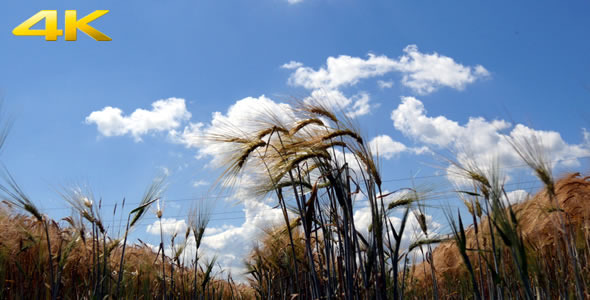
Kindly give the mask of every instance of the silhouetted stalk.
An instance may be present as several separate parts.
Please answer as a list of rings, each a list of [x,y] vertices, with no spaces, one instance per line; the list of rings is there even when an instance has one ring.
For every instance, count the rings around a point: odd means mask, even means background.
[[[496,247],[494,228],[491,220],[492,218],[489,204],[489,200],[486,196],[485,200],[487,220],[489,233],[490,233],[490,238],[492,249],[492,255],[494,266],[494,270],[495,274],[501,274],[498,265],[498,259]],[[498,295],[500,300],[503,299],[503,294],[502,290],[503,290],[501,286],[497,284],[494,284],[496,291],[497,295]]]
[[[403,272],[402,277],[402,284],[400,294],[400,298],[403,299],[404,299],[405,283],[406,283],[407,265],[408,259],[407,255],[409,255],[407,254],[405,255],[404,256]]]
[[[319,289],[319,283],[316,271],[312,252],[310,242],[310,234],[308,229],[304,225],[305,243],[306,249],[308,257],[308,260],[311,272],[312,282],[312,291],[314,299],[320,298]],[[305,202],[301,203],[300,198],[295,185],[292,187],[295,199],[303,225],[307,222],[305,214],[302,207],[305,205]],[[295,181],[292,170],[289,168],[288,173],[290,180],[294,183]],[[276,132],[279,140],[282,145],[283,143],[280,132]],[[289,227],[289,224],[286,225]]]
[[[56,299],[57,295],[55,286],[54,273],[53,266],[53,262],[51,250],[51,245],[48,225],[48,221],[44,220],[42,220],[46,236],[46,241],[48,249],[48,265],[50,273],[50,289],[52,297],[51,296],[52,300]]]
[[[401,221],[401,225],[398,233],[394,230],[392,233],[394,237],[396,244],[395,249],[393,255],[393,261],[396,262],[392,265],[393,269],[393,295],[394,299],[400,299],[399,294],[399,281],[398,283],[399,271],[398,269],[399,265],[399,255],[401,247],[401,242],[405,228],[406,223],[409,213],[410,209],[408,205],[405,210]],[[391,228],[393,228],[393,224],[391,224]]]
[[[161,236],[160,248],[162,255],[162,284],[163,288],[162,295],[162,299],[166,299],[167,297],[166,282],[165,263],[164,242],[163,238],[162,221],[161,219],[162,215],[160,210],[158,210],[158,216],[160,228],[160,238]]]
[[[120,294],[120,285],[122,281],[123,277],[123,268],[125,252],[126,247],[129,228],[130,224],[131,214],[131,212],[128,217],[123,243],[121,256],[120,261],[118,277],[117,284],[116,293],[116,297],[119,298]]]
[[[299,272],[296,253],[294,243],[292,231],[288,215],[287,210],[286,204],[282,192],[282,188],[277,188],[279,189],[274,189],[279,203],[279,205],[282,211],[284,220],[286,225],[290,243],[290,247],[292,252],[293,258],[292,260],[295,271],[295,287],[298,292],[299,288]],[[271,180],[273,185],[279,183],[274,181],[273,176],[267,163],[264,158],[260,158]],[[269,135],[268,140],[266,144],[269,145],[273,134],[276,130],[276,127],[273,127]],[[284,161],[283,154],[278,151],[277,152]]]
[[[174,298],[175,293],[175,289],[174,284],[175,284],[174,279],[174,260],[172,260],[170,265],[171,267],[170,277],[171,281],[170,291]],[[176,251],[174,246],[174,242],[176,235],[176,233],[174,233],[171,238],[171,245],[172,257],[174,257]]]
[[[109,290],[108,288],[110,281],[110,277],[108,276],[107,269],[107,254],[106,237],[106,233],[104,233],[103,236],[103,273],[101,277],[101,294],[108,294]],[[106,288],[105,290],[105,286],[106,284]]]
[[[479,241],[479,228],[476,215],[472,214],[473,218],[473,222],[475,233],[476,247],[477,255],[478,253],[479,274],[480,290],[484,292],[484,280],[483,269],[481,249]],[[493,295],[494,291],[492,290],[487,291]],[[493,296],[490,298],[494,298]]]
[[[100,286],[99,288],[100,282],[100,254],[99,243],[98,230],[97,226],[94,226],[93,229],[92,239],[93,245],[93,255],[94,255],[93,259],[94,263],[93,266],[95,282],[94,283],[94,289],[93,294],[98,296],[99,298],[100,296]]]
[[[466,238],[464,228],[461,217],[459,212],[457,212],[458,220],[458,224],[456,224],[451,212],[446,212],[446,215],[452,230],[455,240],[457,246],[460,254],[468,270],[471,277],[472,286],[474,291],[474,296],[477,300],[481,300],[481,296],[478,284],[476,280],[473,268],[469,258],[467,254],[466,242]]]
[[[116,299],[120,297],[120,289],[121,283],[123,279],[123,273],[125,252],[129,231],[144,215],[147,210],[151,204],[158,200],[161,192],[161,187],[163,180],[153,182],[144,195],[141,201],[139,206],[131,211],[128,215],[124,237],[118,275],[117,286],[115,295]],[[130,218],[133,214],[133,219]]]
[[[329,238],[331,236],[331,232],[326,228],[323,216],[322,210],[318,200],[317,204],[318,208],[318,216],[321,224],[322,234],[324,238],[324,246],[326,273],[327,273],[328,281],[326,288],[327,299],[331,299],[333,291],[332,290],[333,284],[332,268],[330,267],[332,262],[331,247],[331,242]]]

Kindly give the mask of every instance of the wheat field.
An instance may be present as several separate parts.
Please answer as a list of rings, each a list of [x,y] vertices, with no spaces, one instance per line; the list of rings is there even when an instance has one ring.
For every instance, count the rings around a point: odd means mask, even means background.
[[[157,250],[142,242],[128,240],[129,234],[146,214],[155,213],[160,222],[165,215],[160,208],[163,181],[157,180],[149,185],[138,205],[126,208],[124,201],[107,213],[90,192],[81,188],[64,191],[61,195],[73,214],[60,220],[53,220],[41,211],[6,169],[1,183],[2,201],[0,208],[0,299],[363,299],[583,299],[589,297],[590,219],[590,181],[578,173],[554,176],[541,142],[534,137],[508,141],[543,186],[537,194],[520,203],[511,204],[498,164],[483,168],[481,162],[450,161],[459,176],[471,184],[469,189],[454,189],[456,198],[463,201],[468,215],[450,208],[429,206],[432,191],[412,186],[393,192],[386,192],[381,175],[378,153],[373,153],[354,121],[317,104],[301,103],[286,114],[291,118],[285,121],[277,112],[269,112],[264,119],[253,120],[253,128],[235,128],[230,125],[206,138],[229,149],[216,190],[233,189],[244,175],[256,178],[250,192],[259,197],[272,197],[282,212],[284,224],[263,230],[256,245],[244,259],[246,281],[236,282],[229,273],[217,270],[215,257],[206,259],[199,250],[210,219],[210,210],[200,207],[192,208],[187,221],[188,229],[166,241],[162,233]],[[360,194],[366,199],[371,217],[369,228],[358,228],[354,220],[355,200]],[[445,217],[450,231],[443,233],[433,231],[426,219],[426,210],[439,210]],[[419,224],[416,237],[410,245],[403,244],[411,218]],[[104,223],[106,213],[122,220],[120,228],[109,228]],[[393,213],[401,213],[401,222],[391,222]],[[195,248],[194,255],[184,255],[188,246]],[[2,143],[9,132],[2,129]]]

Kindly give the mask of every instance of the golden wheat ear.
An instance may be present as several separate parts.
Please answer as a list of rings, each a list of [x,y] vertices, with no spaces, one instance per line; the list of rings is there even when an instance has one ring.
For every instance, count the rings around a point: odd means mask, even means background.
[[[35,217],[39,222],[44,220],[43,216],[40,211],[37,207],[26,194],[18,184],[14,178],[10,173],[6,167],[2,164],[3,170],[2,178],[5,184],[0,184],[0,190],[6,195],[4,200],[8,202],[12,205],[21,209]]]
[[[548,159],[547,149],[543,146],[543,142],[540,137],[535,134],[528,137],[506,137],[508,142],[523,161],[527,165],[533,170],[538,178],[545,186],[547,191],[552,198],[555,194],[555,182],[552,173],[551,165]]]

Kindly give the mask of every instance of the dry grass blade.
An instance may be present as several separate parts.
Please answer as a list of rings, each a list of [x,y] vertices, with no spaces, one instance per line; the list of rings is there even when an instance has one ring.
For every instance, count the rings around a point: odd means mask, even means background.
[[[311,113],[311,114],[325,117],[329,119],[334,123],[338,123],[338,120],[335,115],[326,108],[322,106],[317,104],[312,105],[306,104],[308,105],[303,105],[302,109],[307,112]]]
[[[480,291],[475,275],[474,270],[469,257],[467,253],[467,240],[461,216],[457,211],[458,223],[454,217],[452,211],[448,207],[444,212],[451,227],[452,233],[456,244],[463,261],[468,270],[470,275],[475,297],[477,299],[481,299],[481,295]]]
[[[322,137],[322,140],[327,141],[325,140],[330,140],[339,137],[344,136],[348,136],[354,139],[358,143],[362,145],[363,143],[363,138],[357,133],[349,129],[344,129],[342,130],[338,130],[331,132],[328,134]]]
[[[375,162],[371,154],[367,152],[363,151],[356,151],[355,153],[355,157],[358,158],[362,162],[369,173],[374,179],[377,185],[380,186],[382,185],[382,181],[381,176],[376,163]]]
[[[242,152],[237,159],[235,167],[238,169],[242,169],[248,159],[253,152],[258,148],[266,146],[266,142],[260,140],[258,141],[254,141],[246,144]]]
[[[213,267],[214,267],[217,260],[217,256],[214,256],[209,262],[205,263],[206,267],[206,269],[203,276],[203,280],[201,286],[203,291],[204,290],[205,290],[210,280],[211,280]]]
[[[161,196],[164,186],[164,179],[162,178],[154,181],[148,188],[144,194],[138,206],[129,213],[134,215],[129,226],[132,227],[144,216],[148,209],[150,205],[157,201]]]
[[[540,137],[534,134],[532,136],[526,137],[512,137],[506,138],[512,147],[525,163],[534,171],[537,176],[546,187],[549,194],[554,196],[555,192],[555,186],[550,164],[547,158],[547,154]]]
[[[441,243],[449,240],[453,238],[450,237],[433,237],[435,238],[431,238],[421,239],[416,241],[411,244],[410,245],[407,250],[408,253],[419,247],[429,245]]]
[[[5,193],[7,197],[5,200],[15,206],[20,208],[29,213],[33,216],[39,221],[43,221],[44,219],[41,213],[34,203],[30,199],[17,183],[13,177],[6,168],[7,167],[3,166],[3,178],[7,185],[0,184],[0,190]]]
[[[296,123],[294,127],[289,130],[289,136],[293,136],[297,133],[302,129],[309,125],[316,125],[324,127],[326,125],[320,119],[316,118],[310,118],[308,119],[302,120]]]
[[[205,231],[210,221],[210,207],[201,205],[200,207],[192,207],[189,213],[189,221],[188,219],[189,226],[193,233],[195,240],[197,249],[200,247]]]

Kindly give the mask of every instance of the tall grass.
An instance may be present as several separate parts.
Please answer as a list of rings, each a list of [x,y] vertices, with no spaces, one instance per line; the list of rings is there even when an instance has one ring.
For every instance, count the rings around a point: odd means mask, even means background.
[[[510,140],[514,150],[531,169],[543,185],[542,191],[525,202],[514,204],[506,190],[500,164],[475,161],[452,162],[454,173],[470,184],[455,188],[457,199],[463,202],[468,213],[432,206],[428,202],[434,193],[418,188],[405,188],[387,193],[382,178],[377,154],[373,153],[353,121],[320,105],[304,103],[288,112],[270,112],[245,128],[228,127],[208,136],[210,141],[223,144],[228,150],[220,186],[232,188],[244,176],[252,177],[251,196],[272,197],[281,211],[284,223],[266,229],[244,260],[248,285],[235,283],[230,273],[217,268],[217,256],[204,257],[202,246],[210,218],[210,208],[193,204],[188,217],[188,229],[165,238],[163,227],[163,179],[151,183],[136,207],[125,208],[125,199],[112,210],[112,220],[119,219],[119,226],[104,224],[102,199],[96,199],[91,190],[77,187],[61,193],[72,209],[71,215],[59,221],[52,220],[41,212],[6,169],[0,188],[2,203],[0,207],[0,299],[76,298],[109,299],[115,298],[212,299],[417,299],[433,298],[518,299],[581,299],[589,297],[590,259],[590,181],[575,174],[556,181],[540,140],[536,137]],[[156,250],[144,242],[129,242],[129,236],[155,203],[161,241]],[[430,225],[426,214],[437,208],[447,216],[449,235],[442,234]],[[368,228],[363,228],[354,215],[360,208],[370,211]],[[0,129],[0,147],[9,131]]]
[[[128,243],[129,234],[140,222],[154,202],[158,202],[157,216],[161,223],[163,212],[159,205],[163,189],[163,179],[154,181],[147,189],[137,206],[125,213],[125,198],[119,207],[116,203],[112,212],[113,221],[118,213],[120,221],[126,215],[127,221],[121,234],[121,224],[111,227],[103,222],[102,199],[96,200],[90,189],[77,187],[66,189],[60,194],[72,209],[71,215],[57,222],[45,215],[27,195],[4,166],[0,191],[2,195],[0,206],[0,299],[38,299],[42,298],[61,299],[79,298],[92,299],[141,298],[147,299],[156,297],[180,299],[241,299],[248,295],[248,290],[243,285],[234,283],[230,275],[222,278],[212,271],[216,260],[206,263],[204,273],[196,255],[192,266],[180,258],[188,243],[191,229],[195,238],[197,252],[209,221],[209,211],[203,210],[191,214],[190,228],[186,232],[181,247],[174,247],[174,235],[171,241],[172,257],[168,258],[162,235],[160,247],[162,258],[160,262],[152,260],[157,254],[146,243]],[[0,115],[0,148],[4,145],[11,123],[6,121],[5,115]],[[168,277],[173,284],[169,287],[165,287]],[[174,263],[180,272],[174,273]]]
[[[62,225],[49,219],[34,209],[30,203],[26,203],[27,210],[21,209],[26,206],[18,202],[5,200],[0,206],[0,277],[0,299],[70,298],[153,298],[194,299],[241,299],[249,295],[249,290],[242,284],[230,283],[231,276],[225,277],[214,271],[215,261],[194,265],[181,259],[183,247],[172,247],[171,257],[164,253],[164,261],[153,259],[158,255],[150,245],[124,242],[131,231],[141,217],[136,218],[142,209],[147,209],[156,193],[148,192],[140,205],[128,213],[129,218],[124,235],[119,238],[111,238],[107,227],[100,223],[96,210],[101,206],[82,200],[83,206],[73,211],[72,216],[64,218]],[[164,289],[162,270],[171,284]],[[190,235],[184,234],[185,240]]]
[[[246,261],[251,283],[259,298],[286,298],[294,296],[313,299],[351,298],[400,299],[404,297],[465,297],[503,299],[508,298],[587,297],[586,287],[589,276],[587,250],[575,245],[588,245],[587,235],[558,204],[553,177],[548,164],[544,159],[542,145],[532,137],[523,143],[513,142],[514,151],[531,167],[545,187],[545,193],[554,204],[541,210],[510,204],[499,165],[495,164],[489,169],[481,169],[482,162],[454,163],[459,176],[471,183],[473,190],[457,189],[457,197],[466,204],[474,227],[466,228],[464,216],[450,211],[446,213],[454,242],[448,242],[448,236],[428,232],[423,193],[411,188],[398,199],[385,201],[378,162],[352,121],[319,105],[302,104],[291,112],[270,112],[249,131],[229,127],[211,136],[212,141],[228,144],[233,150],[228,156],[222,182],[227,185],[238,181],[239,176],[255,176],[256,190],[260,195],[272,194],[283,211],[289,210],[291,214],[284,213],[284,227],[267,231]],[[522,222],[533,214],[540,218],[544,214],[557,215],[551,246],[532,238],[530,225]],[[365,236],[354,221],[355,197],[367,199],[372,221]],[[419,238],[409,245],[404,243],[411,217],[418,223]],[[444,253],[460,258],[457,267],[449,268]],[[547,278],[560,277],[557,287],[546,288]],[[401,211],[400,222],[393,223],[390,214]],[[431,245],[442,243],[442,249],[433,249]],[[421,263],[416,260],[416,251],[422,254]],[[284,116],[293,116],[292,120],[285,120]]]
[[[420,193],[409,193],[409,197],[397,200],[396,205],[386,207],[383,194],[381,177],[375,157],[351,120],[340,116],[319,105],[302,104],[298,109],[284,114],[296,117],[286,122],[270,113],[265,125],[253,132],[234,131],[230,128],[211,137],[215,141],[231,145],[234,149],[228,157],[224,183],[237,182],[235,178],[245,174],[256,176],[257,190],[262,195],[271,193],[275,195],[280,207],[290,209],[295,217],[291,219],[285,213],[285,229],[289,242],[285,245],[291,249],[291,254],[273,255],[289,263],[279,274],[264,275],[262,264],[263,256],[254,254],[248,264],[257,281],[259,297],[266,298],[270,293],[276,297],[289,297],[294,294],[306,298],[343,298],[347,299],[400,297],[399,260],[403,255],[402,242],[406,231],[405,227],[413,208],[419,209],[416,214],[425,233],[427,232],[424,216],[417,205]],[[354,200],[356,196],[365,198],[368,202],[371,214],[371,224],[366,237],[357,227],[354,218]],[[396,208],[402,208],[404,214],[401,224],[394,226],[391,220],[391,213]],[[301,246],[294,236],[295,228],[300,236]],[[284,287],[277,291],[269,291],[269,286]],[[299,250],[304,252],[301,261],[297,260]]]

